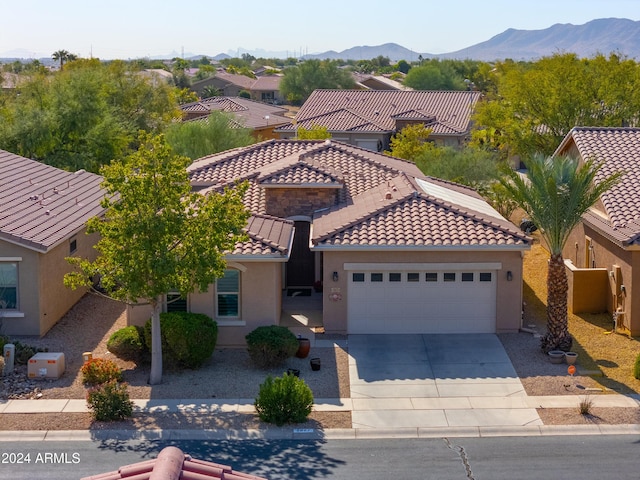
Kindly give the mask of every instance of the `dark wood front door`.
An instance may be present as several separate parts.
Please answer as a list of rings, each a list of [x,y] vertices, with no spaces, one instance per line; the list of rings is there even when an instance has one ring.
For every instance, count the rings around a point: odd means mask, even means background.
[[[295,231],[291,255],[287,265],[287,287],[295,287],[312,286],[314,281],[314,253],[310,251],[309,245],[310,231],[310,223],[303,221],[295,221]]]

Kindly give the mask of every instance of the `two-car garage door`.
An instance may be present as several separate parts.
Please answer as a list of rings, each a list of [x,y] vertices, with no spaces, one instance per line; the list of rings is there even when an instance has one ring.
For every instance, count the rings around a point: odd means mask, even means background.
[[[496,274],[500,264],[425,265],[412,265],[410,269],[400,264],[347,264],[348,272],[348,330],[350,334],[395,333],[496,333]]]

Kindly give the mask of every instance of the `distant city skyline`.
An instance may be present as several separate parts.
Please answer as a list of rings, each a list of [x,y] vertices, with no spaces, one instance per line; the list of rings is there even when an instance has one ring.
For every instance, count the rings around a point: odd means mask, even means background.
[[[624,18],[640,21],[640,0],[541,0],[535,1],[491,0],[484,2],[461,0],[455,2],[425,1],[399,6],[378,0],[371,0],[367,3],[325,0],[309,7],[298,1],[286,0],[270,4],[253,0],[246,0],[225,11],[212,1],[190,0],[179,2],[172,0],[112,0],[98,3],[76,0],[24,0],[3,6],[0,34],[0,56],[49,57],[55,51],[63,49],[82,57],[95,57],[103,59],[195,55],[214,56],[223,52],[233,56],[244,51],[278,53],[282,56],[298,56],[334,50],[338,52],[357,46],[372,46],[395,43],[418,53],[435,54],[453,52],[487,40],[509,28],[521,30],[541,30],[558,23],[583,24],[598,18]]]

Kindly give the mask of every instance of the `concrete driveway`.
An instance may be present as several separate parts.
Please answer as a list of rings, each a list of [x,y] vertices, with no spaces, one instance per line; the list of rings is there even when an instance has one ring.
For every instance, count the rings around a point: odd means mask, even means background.
[[[348,340],[349,366],[351,390],[353,428],[387,429],[392,428],[493,427],[543,425],[536,411],[527,404],[525,391],[499,339],[494,334],[443,334],[439,335],[349,335]]]

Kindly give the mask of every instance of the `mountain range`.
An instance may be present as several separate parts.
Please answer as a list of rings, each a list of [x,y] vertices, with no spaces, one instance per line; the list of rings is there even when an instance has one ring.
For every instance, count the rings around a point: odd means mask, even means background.
[[[539,30],[525,30],[509,29],[485,41],[454,52],[440,54],[422,53],[411,50],[395,43],[388,43],[376,46],[356,46],[340,52],[332,51],[303,55],[302,58],[315,59],[367,60],[380,56],[387,57],[394,62],[400,60],[415,61],[421,58],[430,58],[490,61],[510,58],[514,60],[532,60],[557,53],[572,52],[581,57],[591,57],[599,53],[607,55],[613,52],[629,58],[640,59],[640,22],[627,19],[607,18],[593,20],[583,25],[563,24],[556,24],[548,28]],[[233,51],[212,56],[208,54],[185,54],[186,59],[200,58],[204,56],[218,60],[247,53],[256,57],[271,58],[285,58],[293,52],[275,52],[263,50],[248,50],[240,48]],[[0,60],[28,58],[22,49],[9,52],[0,52]],[[181,55],[173,51],[171,54],[153,57],[159,59],[169,59]],[[50,62],[51,58],[39,59],[45,63]]]
[[[378,46],[358,46],[339,52],[331,51],[305,56],[305,58],[355,60],[376,58],[379,54],[394,61],[403,59],[408,61],[417,60],[420,55],[423,59],[430,58],[490,61],[509,58],[515,60],[532,60],[557,53],[573,52],[582,57],[591,57],[598,53],[607,54],[614,52],[630,58],[640,58],[640,22],[627,19],[608,18],[594,20],[582,25],[564,24],[556,24],[543,30],[525,30],[509,29],[484,42],[453,52],[440,54],[420,53],[405,48],[394,43],[390,43]]]

